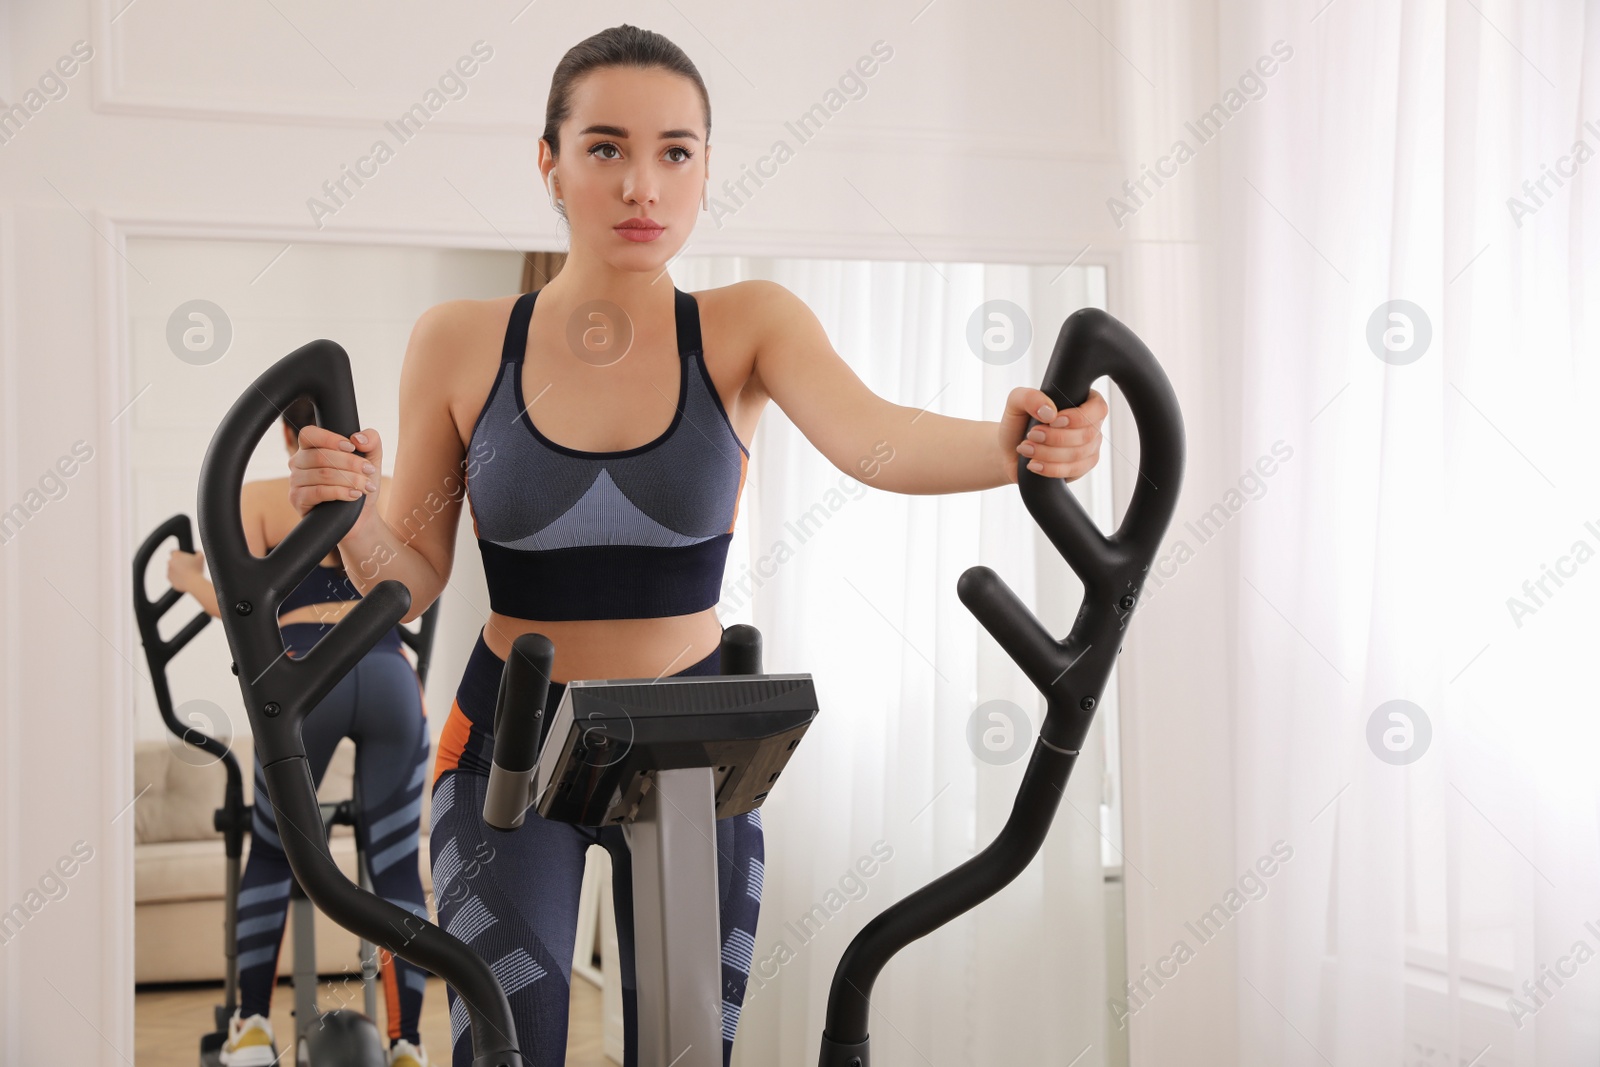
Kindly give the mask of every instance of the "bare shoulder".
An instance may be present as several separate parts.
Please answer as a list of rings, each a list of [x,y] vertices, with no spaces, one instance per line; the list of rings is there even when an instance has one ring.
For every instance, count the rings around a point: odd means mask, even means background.
[[[298,517],[288,499],[289,478],[285,477],[261,479],[245,482],[241,487],[241,517],[245,525],[247,540],[252,543],[252,549],[259,548],[263,550],[277,544],[295,524]],[[256,544],[258,537],[265,537],[264,543]]]
[[[414,323],[402,371],[402,404],[407,397],[444,402],[464,444],[493,381],[499,363],[501,344],[510,312],[519,294],[487,299],[454,299],[428,307]]]
[[[241,505],[244,510],[253,510],[258,513],[268,508],[276,501],[281,501],[285,508],[292,511],[292,506],[288,502],[289,481],[287,477],[260,479],[244,482],[241,487]]]
[[[720,341],[720,346],[741,353],[742,358],[737,361],[741,374],[739,380],[744,381],[754,372],[757,354],[773,341],[816,321],[809,307],[796,295],[779,283],[764,279],[750,279],[694,294],[701,305],[706,348],[711,352],[715,341]]]
[[[818,345],[827,346],[828,340],[817,318],[806,303],[780,283],[763,279],[750,279],[707,292],[706,296],[715,309],[719,328],[724,328],[743,358],[737,370],[740,394],[758,411],[770,394],[761,376],[762,361],[813,351]]]
[[[758,339],[762,332],[782,325],[798,316],[810,316],[810,310],[799,298],[780,283],[764,279],[749,279],[718,288],[694,293],[704,312],[714,316],[718,324],[732,332]]]
[[[503,334],[516,295],[486,299],[454,299],[430,306],[418,318],[414,325],[407,355],[408,364],[415,360],[419,374],[447,373],[450,369],[458,367],[463,360],[481,359],[485,339],[495,340],[492,352],[498,362],[498,340]]]

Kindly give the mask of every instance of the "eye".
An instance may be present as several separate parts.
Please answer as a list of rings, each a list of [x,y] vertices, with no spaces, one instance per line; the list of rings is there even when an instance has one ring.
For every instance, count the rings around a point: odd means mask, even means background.
[[[604,149],[608,149],[618,154],[610,156],[602,156],[601,158],[611,159],[620,158],[620,151],[614,143],[608,142],[600,142],[590,148],[588,152],[591,156],[599,154]]]
[[[674,152],[682,153],[682,157],[672,161],[676,162],[686,162],[693,157],[693,153],[681,146],[672,146],[667,150],[669,153]]]

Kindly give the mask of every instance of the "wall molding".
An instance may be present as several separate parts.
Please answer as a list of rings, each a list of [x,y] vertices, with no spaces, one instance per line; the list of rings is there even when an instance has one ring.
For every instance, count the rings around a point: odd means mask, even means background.
[[[1066,264],[1109,266],[1121,260],[1121,245],[1086,242],[978,240],[912,232],[902,236],[848,231],[753,229],[718,231],[702,222],[681,255],[728,255],[860,260],[915,261],[927,255],[936,262],[967,262],[1032,265]],[[279,224],[188,216],[125,215],[107,218],[107,224],[122,236],[277,242],[397,245],[451,249],[523,252],[565,252],[567,244],[559,235],[520,228],[491,232],[423,227],[340,225],[317,230]]]
[[[20,677],[21,596],[13,592],[0,605],[0,688],[6,713],[0,716],[0,813],[5,825],[0,852],[0,884],[7,902],[14,898],[24,805],[20,792],[18,725],[23,704]],[[17,391],[18,382],[15,212],[10,203],[0,205],[0,485],[0,498],[6,507],[19,498]],[[20,1011],[24,998],[18,994],[22,977],[19,955],[13,951],[0,960],[5,992],[0,1029],[0,1060],[9,1063],[20,1062],[21,1044]],[[18,552],[0,550],[0,569],[7,590],[20,590],[21,569]]]
[[[135,1048],[134,985],[134,842],[136,819],[134,811],[134,685],[140,684],[131,659],[107,657],[101,677],[109,682],[101,706],[115,711],[102,732],[100,779],[110,801],[104,814],[108,822],[105,863],[107,892],[102,900],[105,953],[100,970],[105,1023],[116,1044],[131,1051]],[[96,343],[105,357],[100,365],[100,413],[108,428],[108,450],[113,453],[112,475],[101,494],[102,587],[120,591],[116,604],[131,605],[132,575],[127,563],[133,552],[130,412],[132,371],[127,318],[126,237],[102,211],[92,211],[94,227],[108,238],[98,246],[95,269],[97,314]],[[132,657],[140,654],[141,644],[130,610],[120,610],[103,623],[109,641]]]

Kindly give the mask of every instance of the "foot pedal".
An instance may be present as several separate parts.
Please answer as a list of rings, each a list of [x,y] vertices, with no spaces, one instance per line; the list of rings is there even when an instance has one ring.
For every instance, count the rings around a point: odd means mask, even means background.
[[[205,1035],[200,1040],[200,1067],[221,1067],[221,1054],[227,1038],[227,1034],[225,1030]]]

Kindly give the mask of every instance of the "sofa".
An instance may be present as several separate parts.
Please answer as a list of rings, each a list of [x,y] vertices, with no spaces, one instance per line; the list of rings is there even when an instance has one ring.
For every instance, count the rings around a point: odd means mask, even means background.
[[[224,765],[176,740],[138,741],[135,754],[135,974],[137,984],[221,980],[224,972],[223,935],[226,862],[221,834],[212,828],[213,812],[221,805],[226,779]],[[318,971],[324,974],[360,973],[358,939],[318,913],[315,922]],[[318,793],[325,802],[348,799],[352,793],[354,746],[348,739],[337,748]],[[355,841],[351,827],[337,826],[330,839],[330,851],[346,875],[355,879]],[[235,737],[232,747],[243,771],[246,803],[253,802],[253,760],[249,736]],[[431,902],[431,873],[428,862],[429,791],[424,789],[419,864],[424,890]],[[290,974],[293,966],[293,937],[286,934],[279,960],[279,974]],[[252,840],[246,834],[245,857],[247,861]]]

